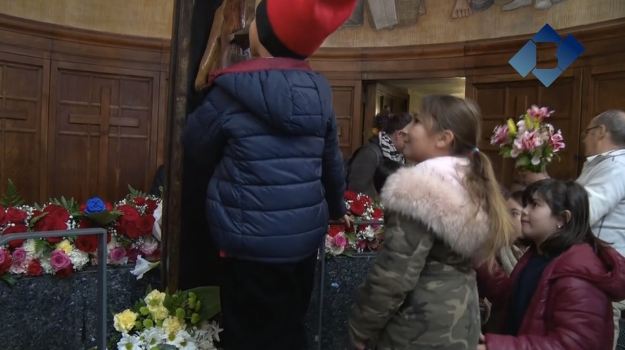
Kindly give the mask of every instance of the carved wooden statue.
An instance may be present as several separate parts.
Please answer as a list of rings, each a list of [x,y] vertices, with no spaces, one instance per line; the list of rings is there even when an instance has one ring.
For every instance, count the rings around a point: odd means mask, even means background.
[[[223,0],[222,4],[215,13],[214,18],[204,54],[201,61],[195,81],[195,89],[199,91],[207,87],[210,73],[218,69],[223,68],[243,60],[247,59],[249,55],[247,50],[249,45],[248,40],[247,33],[249,29],[249,24],[253,18],[255,11],[256,0]]]

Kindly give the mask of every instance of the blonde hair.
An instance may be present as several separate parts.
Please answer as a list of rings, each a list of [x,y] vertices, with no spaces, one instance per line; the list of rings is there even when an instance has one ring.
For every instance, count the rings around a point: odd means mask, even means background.
[[[434,131],[440,131],[447,130],[453,133],[454,138],[450,154],[457,156],[467,156],[471,162],[465,178],[465,188],[478,207],[484,210],[489,219],[490,239],[486,241],[482,250],[484,257],[487,261],[494,262],[497,255],[502,248],[510,245],[515,235],[514,227],[504,199],[500,191],[500,186],[497,181],[490,160],[487,155],[479,151],[477,147],[481,129],[481,114],[479,108],[474,102],[448,95],[431,95],[423,97],[422,112],[419,116],[419,121],[423,122]]]

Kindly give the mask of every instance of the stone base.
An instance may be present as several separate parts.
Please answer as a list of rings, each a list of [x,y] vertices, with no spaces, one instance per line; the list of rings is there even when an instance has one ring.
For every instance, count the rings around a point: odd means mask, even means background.
[[[4,283],[0,283],[0,313],[3,321],[0,329],[1,349],[6,350],[62,350],[85,349],[95,345],[97,318],[96,310],[97,300],[97,272],[94,267],[78,272],[69,278],[63,279],[52,276],[28,277],[20,278],[14,286],[10,287]],[[149,284],[153,288],[160,288],[160,273],[158,269],[150,271],[139,281],[130,272],[134,267],[110,267],[108,271],[108,326],[109,335],[113,334],[113,314],[131,306],[139,299],[143,297]]]
[[[354,302],[356,290],[364,281],[376,255],[371,253],[363,253],[350,256],[339,256],[326,258],[324,267],[325,273],[322,291],[319,285],[321,268],[318,268],[315,288],[312,298],[308,316],[308,328],[311,334],[309,338],[310,349],[319,350],[340,350],[349,349],[349,344],[347,323],[350,310]],[[319,318],[320,309],[322,324],[320,332],[318,327]],[[320,297],[323,302],[319,303]]]

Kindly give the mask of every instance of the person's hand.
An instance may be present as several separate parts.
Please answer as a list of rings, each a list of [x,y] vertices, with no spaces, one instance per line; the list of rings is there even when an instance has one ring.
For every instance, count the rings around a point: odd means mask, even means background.
[[[477,346],[476,350],[487,350],[487,348],[485,342],[486,340],[484,335],[482,334],[480,334],[479,341],[480,344]]]

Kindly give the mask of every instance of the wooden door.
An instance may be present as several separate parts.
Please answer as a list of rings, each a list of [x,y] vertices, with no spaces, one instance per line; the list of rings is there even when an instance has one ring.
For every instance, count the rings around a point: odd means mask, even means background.
[[[45,187],[46,163],[45,159],[46,149],[45,138],[46,120],[43,116],[47,115],[48,97],[44,92],[47,88],[49,67],[48,62],[42,59],[0,52],[0,197],[5,190],[8,179],[12,180],[16,185],[24,199],[29,202],[39,201],[45,194]]]
[[[616,109],[625,110],[625,63],[617,63],[590,67],[585,71],[584,78],[588,82],[584,87],[583,96],[584,100],[582,118],[582,131],[586,128],[591,120],[600,113],[610,109]],[[583,146],[580,150],[580,154],[583,154]]]
[[[467,97],[474,99],[480,106],[483,116],[481,141],[479,147],[490,156],[499,180],[509,186],[513,179],[513,160],[504,160],[498,154],[498,148],[490,144],[490,137],[495,126],[504,123],[507,118],[518,118],[532,104],[547,106],[556,111],[551,121],[556,129],[561,129],[565,139],[566,147],[560,155],[560,160],[555,160],[548,168],[549,173],[554,177],[564,179],[573,179],[577,177],[579,165],[583,162],[579,152],[580,143],[582,70],[578,69],[568,71],[554,82],[549,88],[545,88],[540,82],[534,79],[527,79],[521,80],[518,75],[507,75],[472,77],[467,77]]]
[[[337,123],[337,131],[341,150],[345,159],[349,159],[351,155],[362,143],[362,127],[363,123],[362,108],[362,82],[359,80],[332,80],[330,83],[332,88],[333,96],[333,102]]]
[[[59,62],[52,65],[52,99],[50,134],[49,183],[51,196],[68,196],[83,200],[93,195],[99,194],[111,200],[122,198],[127,192],[127,185],[140,189],[148,189],[156,168],[159,82],[159,75],[153,72]]]

